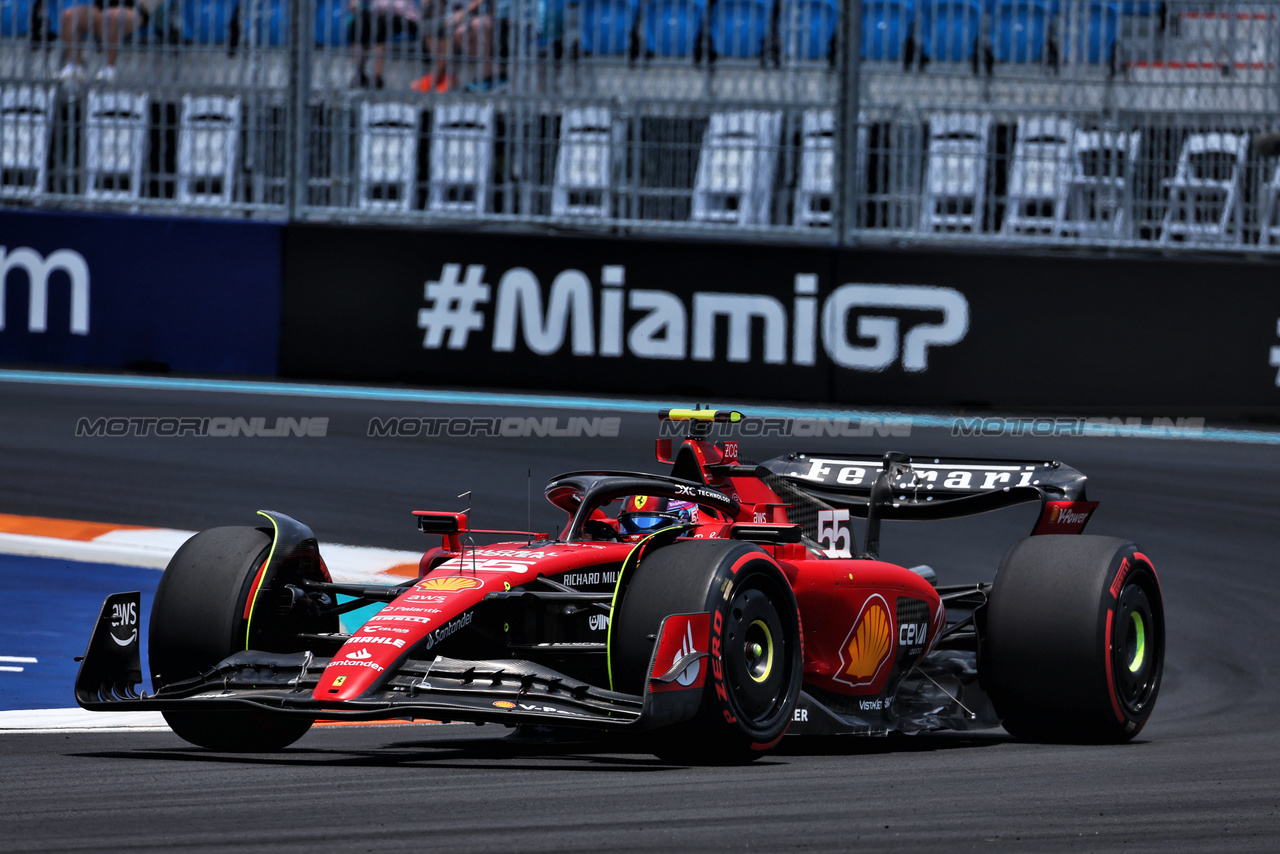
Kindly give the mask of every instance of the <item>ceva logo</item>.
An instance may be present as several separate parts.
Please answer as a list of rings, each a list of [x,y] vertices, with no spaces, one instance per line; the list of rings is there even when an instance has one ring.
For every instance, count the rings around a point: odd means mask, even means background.
[[[71,300],[70,333],[78,335],[87,335],[89,331],[90,274],[88,264],[80,253],[70,249],[57,249],[46,258],[32,248],[21,247],[8,251],[6,247],[0,246],[0,333],[5,329],[5,308],[6,286],[11,280],[10,274],[14,269],[25,272],[28,286],[29,304],[27,330],[31,333],[42,333],[47,330],[49,281],[51,274],[57,271],[65,273],[70,282]]]

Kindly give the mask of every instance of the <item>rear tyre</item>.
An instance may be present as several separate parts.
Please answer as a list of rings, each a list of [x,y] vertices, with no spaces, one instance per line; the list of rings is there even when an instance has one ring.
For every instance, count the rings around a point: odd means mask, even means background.
[[[1148,720],[1158,694],[1164,661],[1165,619],[1159,582],[1151,562],[1133,544],[1122,539],[1079,535],[1029,537],[1016,544],[1003,559],[990,595],[980,661],[980,675],[1006,730],[1020,739],[1036,741],[1088,743],[1127,741],[1135,736]]]
[[[269,553],[272,537],[261,529],[246,527],[222,527],[200,532],[188,540],[171,559],[158,586],[149,626],[149,642],[152,682],[157,690],[170,683],[197,676],[232,654],[245,649],[248,626],[244,614],[255,581]],[[193,744],[214,750],[232,752],[268,752],[282,749],[302,737],[314,722],[310,719],[281,716],[257,711],[165,711],[164,718],[177,735]]]
[[[725,764],[752,761],[778,743],[791,721],[801,688],[802,668],[799,611],[790,585],[778,566],[759,547],[735,541],[681,541],[646,555],[626,584],[611,630],[610,664],[616,690],[642,694],[661,620],[673,613],[711,613],[711,654],[704,664],[709,668],[698,712],[695,718],[651,733],[650,749],[662,759],[676,763]]]

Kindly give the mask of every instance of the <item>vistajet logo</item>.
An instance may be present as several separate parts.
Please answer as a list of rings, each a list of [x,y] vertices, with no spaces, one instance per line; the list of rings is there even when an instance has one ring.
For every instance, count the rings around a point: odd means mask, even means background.
[[[23,271],[26,277],[29,297],[27,330],[31,333],[45,333],[48,327],[48,302],[51,276],[56,272],[65,273],[70,285],[70,307],[69,330],[74,335],[89,335],[90,274],[88,264],[80,253],[70,249],[58,249],[46,258],[32,248],[20,247],[10,251],[0,245],[0,333],[6,329],[5,307],[6,297],[6,285],[13,281],[10,273],[15,270]]]
[[[506,270],[499,278],[493,302],[492,351],[515,352],[518,343],[537,355],[551,355],[567,349],[575,356],[619,357],[625,354],[642,359],[712,361],[722,357],[731,363],[814,365],[820,341],[824,352],[838,367],[877,373],[898,364],[907,372],[927,371],[930,349],[959,344],[970,328],[967,299],[956,289],[921,285],[843,284],[820,301],[816,274],[796,273],[790,306],[770,295],[697,291],[688,301],[667,290],[626,287],[626,267],[608,264],[600,269],[599,289],[585,272],[571,268],[556,274],[544,303],[542,282],[529,270],[519,267]],[[485,279],[484,265],[446,263],[438,280],[426,282],[424,296],[428,306],[417,313],[425,349],[466,350],[472,333],[483,333],[488,319],[481,307],[489,303],[494,289]],[[942,315],[938,322],[918,320],[920,312]],[[627,311],[643,313],[628,326]],[[918,318],[911,322],[899,315],[905,312]]]

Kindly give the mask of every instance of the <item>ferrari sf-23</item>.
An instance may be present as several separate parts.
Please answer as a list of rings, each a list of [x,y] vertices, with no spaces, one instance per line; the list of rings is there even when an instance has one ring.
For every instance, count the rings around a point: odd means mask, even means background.
[[[1160,687],[1166,621],[1154,563],[1131,541],[1081,533],[1098,505],[1086,499],[1086,476],[1059,462],[919,457],[889,451],[880,458],[793,453],[758,464],[739,457],[738,442],[713,437],[713,427],[743,418],[731,410],[673,409],[659,412],[684,438],[657,441],[668,474],[580,470],[553,477],[544,492],[568,519],[559,534],[472,529],[467,512],[414,511],[420,531],[443,539],[421,557],[418,577],[393,587],[334,583],[310,528],[278,512],[261,511],[259,526],[214,528],[194,535],[174,555],[159,583],[149,621],[149,668],[154,694],[140,694],[140,593],[115,593],[104,602],[75,683],[76,700],[87,710],[159,710],[175,733],[192,744],[220,751],[272,751],[291,745],[318,720],[424,719],[633,734],[652,753],[674,762],[739,762],[761,756],[785,736],[877,735],[1002,727],[1019,739],[1065,742],[1123,742],[1138,733],[1151,714]],[[903,567],[878,559],[882,521],[947,519],[1023,503],[1041,505],[1032,535],[1011,545],[989,583],[941,587],[929,566]],[[379,602],[382,608],[351,634],[341,631],[340,615]]]

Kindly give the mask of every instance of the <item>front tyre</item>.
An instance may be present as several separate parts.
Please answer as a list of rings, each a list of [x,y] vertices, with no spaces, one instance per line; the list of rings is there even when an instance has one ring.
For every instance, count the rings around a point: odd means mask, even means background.
[[[736,541],[689,541],[680,541],[645,556],[627,583],[611,632],[611,669],[618,690],[643,693],[655,636],[663,618],[670,614],[702,612],[711,614],[709,670],[697,715],[693,719],[652,732],[650,747],[662,759],[678,763],[734,763],[750,761],[774,746],[786,731],[798,701],[803,676],[799,610],[791,587],[776,563],[757,547]]]
[[[245,615],[248,602],[271,548],[272,536],[260,529],[248,527],[223,527],[203,531],[190,538],[171,559],[158,586],[149,625],[149,655],[153,685],[157,691],[168,684],[200,675],[228,656],[247,647],[248,622]],[[165,711],[164,718],[177,735],[193,744],[213,750],[236,752],[268,752],[282,749],[302,737],[314,723],[311,719],[280,716],[257,711]]]
[[[981,678],[1007,731],[1024,740],[1066,742],[1124,742],[1134,737],[1148,720],[1158,695],[1164,662],[1165,618],[1159,582],[1151,562],[1131,543],[1121,539],[1079,535],[1047,535],[1023,539],[1008,552],[998,572],[990,595],[980,665]]]

